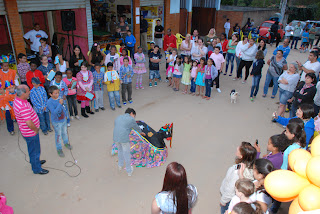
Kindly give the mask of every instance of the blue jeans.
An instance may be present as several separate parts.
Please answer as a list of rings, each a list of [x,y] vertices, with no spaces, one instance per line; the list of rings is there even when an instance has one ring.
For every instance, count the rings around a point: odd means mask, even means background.
[[[234,66],[234,62],[235,54],[231,53],[228,53],[227,51],[226,60],[226,69],[225,73],[226,73],[228,72],[229,62],[231,63],[231,69],[230,74],[232,74]]]
[[[116,103],[119,108],[121,106],[120,101],[120,95],[119,91],[112,91],[108,92],[108,93],[110,105],[111,108],[115,108],[115,102],[114,102],[116,99]]]
[[[40,122],[40,127],[43,133],[45,133],[49,131],[50,129],[51,131],[50,122],[50,117],[49,112],[42,112],[44,113],[39,113],[37,114],[39,118]]]
[[[279,77],[276,77],[272,76],[269,72],[267,72],[266,77],[264,88],[264,94],[267,95],[270,82],[271,82],[272,79],[273,81],[273,87],[272,96],[275,96],[277,94],[278,88],[278,81]]]
[[[191,86],[190,91],[191,93],[195,93],[196,91],[196,89],[195,78],[192,78],[191,81]]]
[[[40,143],[39,134],[36,135],[31,137],[24,137],[27,143],[28,152],[31,166],[32,168],[33,173],[37,174],[38,173],[41,171],[42,171],[40,160],[40,152],[41,154]]]
[[[9,110],[6,110],[6,114],[5,112],[6,118],[7,128],[8,132],[13,132],[14,130],[14,126],[13,121],[11,117],[11,114]]]
[[[70,123],[70,119],[68,107],[67,102],[67,100],[64,100],[64,104],[63,105],[65,109],[66,113],[67,121],[67,123]]]
[[[229,202],[224,206],[220,206],[221,208],[221,214],[224,214],[225,212],[226,210],[227,212],[230,202]]]
[[[291,111],[290,109],[289,117],[291,118],[296,116],[296,112],[298,108],[298,106],[301,104],[296,101],[294,101],[291,106]]]
[[[60,122],[52,122],[53,128],[54,126],[55,133],[55,137],[56,149],[58,150],[62,150],[61,140],[63,140],[64,144],[68,144],[69,140],[68,142],[67,124],[67,122],[65,119],[64,121],[59,123]]]
[[[118,150],[118,166],[123,167],[125,161],[126,167],[127,174],[132,172],[131,165],[131,157],[130,146],[130,142],[126,143],[116,143]]]
[[[205,96],[210,97],[211,95],[211,89],[212,79],[205,79],[205,87],[206,91],[205,92]]]
[[[236,58],[237,70],[238,70],[240,64],[241,58],[235,57]],[[242,73],[241,71],[240,78],[242,78]]]
[[[320,110],[320,106],[317,106],[316,104],[312,105],[314,106],[314,111],[315,115],[319,115],[318,114]]]
[[[293,94],[294,93],[286,90],[283,90],[283,89],[279,87],[279,98],[280,104],[286,105],[287,104],[287,100],[291,98],[292,98]]]
[[[272,204],[271,208],[270,208],[273,213],[277,213],[281,205],[281,202],[274,200],[273,204]]]
[[[299,39],[299,37],[293,37],[293,40],[291,44],[291,49],[292,49],[295,42],[295,47],[294,47],[296,50]]]
[[[250,97],[256,96],[259,90],[259,86],[261,77],[261,75],[256,75],[258,76],[253,76],[252,79],[252,85],[251,90]]]

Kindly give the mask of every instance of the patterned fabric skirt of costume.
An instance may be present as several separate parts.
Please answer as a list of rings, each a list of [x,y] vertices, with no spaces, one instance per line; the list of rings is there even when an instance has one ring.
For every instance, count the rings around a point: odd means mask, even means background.
[[[133,70],[135,72],[133,73],[140,74],[146,73],[146,71],[145,64],[143,63],[136,63],[136,64]]]
[[[129,136],[131,148],[131,165],[135,165],[138,167],[144,167],[151,168],[160,166],[164,164],[168,155],[168,151],[167,147],[162,148],[158,148],[154,146],[136,131],[132,130]],[[112,155],[114,155],[118,153],[118,151],[117,147],[115,143],[113,143],[112,148]]]

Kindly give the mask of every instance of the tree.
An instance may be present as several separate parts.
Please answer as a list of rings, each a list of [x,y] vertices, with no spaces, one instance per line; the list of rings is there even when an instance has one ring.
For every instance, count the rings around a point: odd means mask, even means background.
[[[247,6],[251,5],[251,4],[253,0],[244,0],[245,5]]]

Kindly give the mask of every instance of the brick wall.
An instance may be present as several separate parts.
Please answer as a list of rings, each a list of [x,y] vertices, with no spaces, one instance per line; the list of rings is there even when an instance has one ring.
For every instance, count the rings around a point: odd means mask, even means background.
[[[243,19],[243,12],[239,11],[225,11],[219,10],[221,11],[216,11],[216,19],[215,28],[217,35],[221,35],[220,34],[225,32],[224,25],[228,17],[230,20],[231,26],[231,30],[230,30],[232,33],[232,27],[237,23],[242,26],[241,24]]]
[[[180,14],[178,13],[174,14],[170,14],[170,0],[164,0],[164,5],[165,9],[164,14],[164,30],[166,35],[166,30],[169,28],[171,28],[173,34],[179,33],[179,32]]]
[[[16,55],[19,53],[26,53],[25,48],[25,44],[23,39],[23,35],[21,22],[17,6],[17,2],[12,0],[4,0],[5,6],[7,13],[8,20],[13,42],[14,47]]]

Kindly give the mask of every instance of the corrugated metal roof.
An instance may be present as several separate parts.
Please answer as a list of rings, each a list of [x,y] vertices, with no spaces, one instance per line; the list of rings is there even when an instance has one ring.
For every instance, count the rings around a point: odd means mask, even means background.
[[[85,8],[86,6],[86,0],[17,0],[18,10],[20,12],[39,11],[57,10],[72,9],[81,8]]]
[[[192,6],[195,7],[211,8],[215,8],[216,0],[192,0]]]
[[[153,6],[164,5],[164,0],[140,0],[140,6]]]
[[[182,9],[186,9],[186,0],[180,0],[180,8]]]
[[[6,15],[6,12],[3,0],[0,0],[0,15]]]

